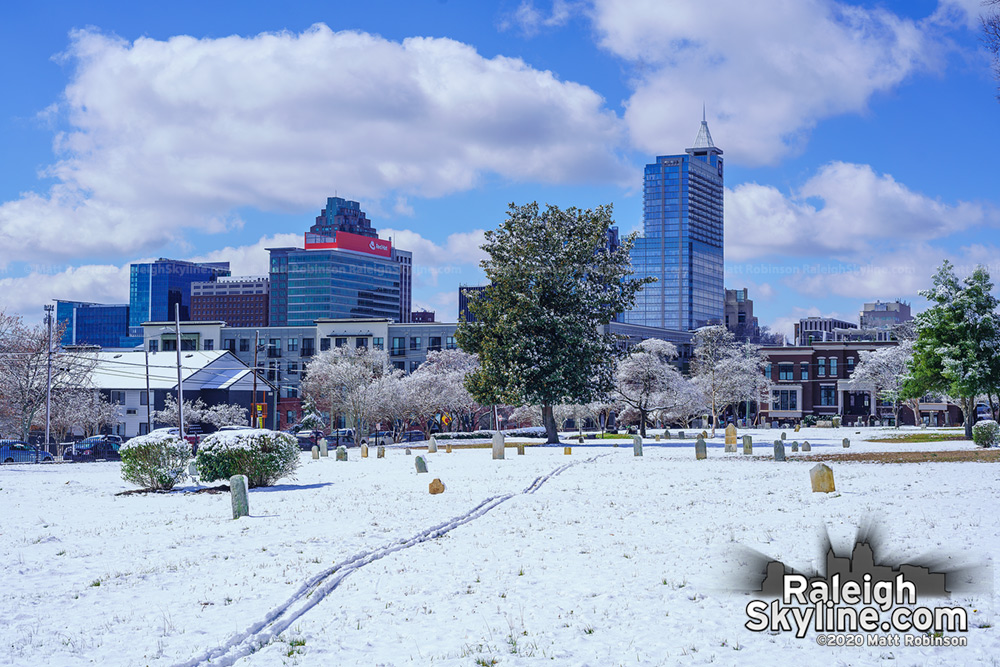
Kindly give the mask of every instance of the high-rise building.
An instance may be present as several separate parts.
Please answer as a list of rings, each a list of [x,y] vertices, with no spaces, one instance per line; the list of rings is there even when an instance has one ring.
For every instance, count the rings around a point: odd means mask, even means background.
[[[631,253],[632,263],[637,277],[654,276],[658,281],[647,285],[639,294],[634,308],[624,314],[623,322],[676,330],[692,330],[706,325],[723,323],[725,297],[723,251],[724,228],[723,205],[723,151],[714,145],[704,116],[693,147],[678,155],[659,156],[654,163],[646,165],[644,175],[644,235],[636,241]]]
[[[865,303],[860,314],[860,325],[862,329],[893,329],[904,323],[912,320],[910,304],[898,300],[891,302],[882,302],[877,300],[876,302]]]
[[[303,248],[270,248],[270,326],[310,326],[316,319],[385,318],[404,323],[410,322],[412,295],[412,253],[393,247],[392,241],[380,239],[357,202],[329,197],[327,206],[305,236]]]
[[[760,330],[758,319],[753,312],[753,301],[749,299],[747,287],[736,290],[725,289],[725,310],[724,323],[728,330],[735,334],[738,340],[755,340],[759,338]]]
[[[239,327],[268,326],[269,308],[269,280],[265,277],[221,277],[214,281],[208,281],[192,283],[191,290],[191,321],[225,321],[228,326]]]
[[[151,263],[134,263],[130,268],[129,336],[141,342],[143,321],[173,321],[175,317],[175,304],[180,304],[180,320],[190,320],[191,285],[196,282],[211,281],[219,277],[230,275],[229,262],[196,263],[161,258]]]
[[[129,304],[109,304],[56,300],[56,321],[66,326],[60,341],[61,345],[95,345],[107,348],[119,347],[127,333],[129,324]]]

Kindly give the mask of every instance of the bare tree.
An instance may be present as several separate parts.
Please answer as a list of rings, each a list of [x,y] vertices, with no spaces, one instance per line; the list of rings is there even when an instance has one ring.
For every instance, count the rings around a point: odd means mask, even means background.
[[[678,369],[674,365],[673,361],[678,355],[676,347],[671,343],[656,339],[648,339],[635,346],[628,357],[619,362],[615,375],[615,396],[627,405],[638,412],[637,420],[641,437],[646,437],[646,426],[651,414],[669,410],[675,403],[684,380]]]
[[[386,376],[402,373],[392,368],[384,351],[342,347],[322,352],[313,358],[307,366],[305,379],[302,383],[303,393],[320,408],[330,412],[332,429],[336,416],[342,415],[355,427],[357,437],[361,438],[367,435],[367,426],[378,417],[382,408],[380,395],[393,385],[385,380]]]
[[[983,40],[994,59],[994,73],[996,78],[1000,81],[1000,0],[983,0],[984,11],[980,18],[983,32]]]

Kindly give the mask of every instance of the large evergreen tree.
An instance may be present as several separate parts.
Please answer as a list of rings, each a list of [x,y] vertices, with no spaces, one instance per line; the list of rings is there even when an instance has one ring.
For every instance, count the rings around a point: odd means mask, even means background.
[[[971,440],[977,394],[995,392],[1000,383],[1000,317],[995,313],[999,301],[991,295],[993,285],[986,270],[980,266],[961,282],[956,276],[950,263],[945,261],[934,276],[932,289],[918,292],[932,303],[931,307],[917,315],[917,338],[914,344],[910,372],[903,389],[904,396],[915,397],[934,391],[949,395],[958,402],[964,414],[966,436]]]
[[[506,221],[497,229],[487,232],[483,248],[490,256],[481,264],[491,284],[469,305],[477,321],[472,323],[460,322],[456,337],[462,349],[479,355],[480,367],[469,375],[465,385],[480,404],[541,404],[548,442],[559,442],[552,406],[564,403],[585,403],[610,391],[618,348],[615,337],[598,329],[634,304],[636,294],[649,279],[634,279],[628,255],[634,237],[627,238],[613,252],[608,246],[609,231],[613,224],[611,205],[583,211],[574,207],[564,210],[551,205],[541,212],[537,203],[520,206],[511,203]]]

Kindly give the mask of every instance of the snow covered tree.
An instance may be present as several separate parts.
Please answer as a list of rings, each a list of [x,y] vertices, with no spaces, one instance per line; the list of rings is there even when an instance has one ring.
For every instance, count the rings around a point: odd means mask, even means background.
[[[1000,320],[996,313],[998,301],[992,294],[993,285],[986,270],[980,266],[961,282],[956,276],[950,263],[945,261],[933,277],[933,289],[918,292],[932,303],[931,307],[917,315],[917,338],[914,344],[910,372],[904,384],[904,396],[915,397],[934,391],[952,396],[963,410],[966,436],[971,439],[977,395],[997,390],[1000,385]]]
[[[669,411],[677,402],[684,379],[672,361],[678,357],[676,346],[669,342],[656,339],[647,339],[632,348],[630,355],[619,362],[615,376],[615,396],[627,405],[638,412],[637,420],[641,437],[646,437],[646,426],[651,414],[662,411]]]
[[[335,428],[335,416],[342,415],[356,430],[356,437],[363,438],[368,435],[368,427],[379,415],[382,408],[382,393],[391,385],[386,380],[386,376],[402,374],[392,367],[384,351],[365,348],[340,347],[319,353],[311,360],[306,368],[306,378],[302,382],[303,393],[319,407],[328,411],[331,416],[331,429]]]
[[[728,381],[727,372],[727,363],[731,363],[735,347],[735,337],[724,326],[716,325],[698,328],[694,335],[694,359],[692,365],[694,377],[706,398],[712,419],[712,437],[715,437],[719,411],[731,402],[732,386]]]
[[[768,362],[765,356],[761,353],[760,346],[747,341],[731,348],[728,356],[722,360],[721,364],[723,388],[720,394],[735,411],[740,403],[756,403],[760,405],[770,400],[772,382],[765,374],[765,368]]]
[[[536,202],[522,206],[511,204],[506,221],[496,230],[487,231],[483,248],[490,257],[481,263],[490,284],[470,305],[477,322],[461,322],[455,335],[462,349],[478,355],[481,366],[469,375],[465,386],[481,404],[541,404],[548,442],[559,442],[553,406],[565,403],[584,403],[611,390],[615,359],[619,356],[615,336],[601,331],[617,314],[631,308],[636,294],[649,279],[633,279],[629,255],[634,237],[626,238],[618,248],[610,249],[608,240],[613,221],[610,205],[583,211],[574,207],[564,210],[550,205],[541,213]]]
[[[891,403],[896,427],[899,427],[899,412],[904,399],[904,386],[909,373],[909,363],[913,356],[914,340],[904,340],[895,346],[883,347],[873,351],[863,351],[859,353],[859,361],[849,381],[852,387],[871,390],[876,397]],[[915,397],[916,404],[913,408],[915,417],[915,421],[919,421],[919,405],[920,397]]]
[[[454,417],[453,426],[457,427],[463,424],[474,429],[479,416],[490,409],[477,402],[465,385],[465,379],[480,366],[477,356],[459,349],[428,352],[427,358],[410,377],[415,389],[414,393],[419,395],[426,404],[425,408],[430,412],[448,413]]]
[[[668,408],[656,411],[656,418],[665,423],[678,423],[685,428],[690,426],[691,419],[704,414],[707,408],[707,400],[697,381],[683,377],[683,381],[677,388],[673,404]]]
[[[178,406],[177,401],[173,394],[168,393],[165,398],[163,409],[153,411],[153,423],[173,427],[179,424]],[[189,425],[203,422],[202,417],[206,407],[203,401],[199,398],[194,401],[184,400],[184,407],[183,412],[185,429]]]
[[[983,0],[983,7],[990,7],[981,16],[981,22],[983,33],[983,40],[993,57],[994,70],[995,78],[1000,79],[1000,0]]]
[[[208,407],[202,410],[199,422],[209,424],[217,428],[224,426],[237,425],[245,425],[248,421],[248,412],[246,408],[236,404],[230,404],[220,403]]]

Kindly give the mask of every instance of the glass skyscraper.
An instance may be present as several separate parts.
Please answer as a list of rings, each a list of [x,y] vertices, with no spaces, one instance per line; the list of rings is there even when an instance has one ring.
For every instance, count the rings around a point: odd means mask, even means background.
[[[60,344],[64,346],[73,345],[98,345],[105,348],[119,347],[127,331],[129,308],[128,304],[102,304],[61,300],[56,300],[56,320],[66,326]]]
[[[191,284],[195,282],[210,281],[222,276],[230,276],[229,262],[196,263],[161,258],[154,262],[130,264],[129,336],[142,338],[142,323],[152,321],[173,321],[175,316],[175,304],[180,304],[180,320],[190,320]]]
[[[637,297],[635,309],[624,313],[625,323],[684,331],[723,322],[725,297],[723,249],[724,232],[723,205],[723,151],[714,145],[704,117],[694,146],[680,155],[658,156],[655,163],[646,165],[644,172],[644,236],[637,239],[630,255],[636,277],[653,276],[657,281],[644,287]]]

